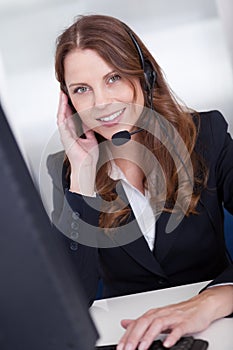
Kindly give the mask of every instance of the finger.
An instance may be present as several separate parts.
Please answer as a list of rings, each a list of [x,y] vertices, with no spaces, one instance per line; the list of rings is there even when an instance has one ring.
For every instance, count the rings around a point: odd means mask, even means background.
[[[128,320],[122,320],[122,325],[127,326],[127,330],[124,335],[120,340],[120,344],[123,343],[127,347],[129,343],[134,350],[138,344],[138,350],[144,350],[149,348],[153,341],[157,338],[159,334],[166,332],[170,332],[175,325],[179,325],[178,320],[180,319],[176,317],[172,317],[165,316],[161,317],[157,317],[157,312],[151,313],[147,312],[146,314],[141,317],[136,321]],[[144,323],[141,322],[144,320]]]
[[[150,317],[146,317],[142,316],[137,321],[133,321],[129,324],[125,333],[121,339],[119,343],[120,349],[126,349],[131,346],[131,349],[133,350],[137,348],[137,346],[142,338],[146,332],[152,321]],[[123,346],[121,345],[124,344]]]
[[[59,102],[57,116],[57,124],[59,125],[63,123],[66,119],[68,117],[72,116],[72,112],[68,104],[68,98],[66,94],[62,91],[60,91]]]
[[[128,335],[126,332],[120,340],[117,346],[117,350],[124,350],[126,349],[135,350],[138,343],[138,341],[134,341],[136,340],[134,338],[132,342],[131,343],[129,339],[128,340]],[[130,329],[132,326],[132,324],[131,324],[128,329]]]
[[[178,324],[172,329],[170,334],[166,337],[163,343],[164,346],[169,348],[170,347],[174,345],[180,338],[186,334],[187,334],[184,329],[182,325],[180,324]]]
[[[64,92],[60,90],[59,99],[58,109],[57,116],[57,123],[60,124],[64,121],[64,108],[65,96]]]
[[[85,123],[82,123],[83,130],[86,136],[86,138],[91,140],[91,139],[95,138],[93,130],[88,127]]]
[[[171,320],[167,318],[161,318],[157,319],[157,317],[150,325],[144,334],[141,338],[140,343],[138,347],[139,350],[144,350],[149,348],[152,343],[160,334],[164,333],[164,331],[168,332],[172,331],[170,329],[171,327],[170,322],[171,324]]]
[[[131,319],[123,319],[125,320],[121,320],[121,326],[126,329],[127,327],[128,329],[128,326],[134,321]]]
[[[123,328],[127,329],[123,336],[120,340],[119,345],[120,345],[119,350],[122,350],[127,339],[129,332],[131,332],[131,329],[133,329],[135,323],[139,321],[137,319],[136,321],[133,319],[124,319],[120,321]],[[150,310],[140,317],[141,320],[143,318],[148,319],[148,317],[154,318],[153,317],[154,313],[153,310]],[[118,350],[118,348],[116,349]]]

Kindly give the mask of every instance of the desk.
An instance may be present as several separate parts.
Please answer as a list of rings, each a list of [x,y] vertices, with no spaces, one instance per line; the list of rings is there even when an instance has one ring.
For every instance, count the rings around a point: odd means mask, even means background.
[[[203,282],[176,287],[155,291],[130,295],[126,296],[99,300],[95,301],[90,309],[91,314],[95,323],[100,336],[97,345],[116,344],[122,335],[123,335],[124,331],[120,324],[120,320],[126,318],[135,318],[139,316],[150,308],[163,306],[168,304],[175,303],[188,299],[198,293],[208,282]],[[195,337],[203,338],[209,342],[209,346],[208,350],[233,350],[233,318],[223,318],[225,319],[218,320],[211,324],[207,330],[194,334]]]

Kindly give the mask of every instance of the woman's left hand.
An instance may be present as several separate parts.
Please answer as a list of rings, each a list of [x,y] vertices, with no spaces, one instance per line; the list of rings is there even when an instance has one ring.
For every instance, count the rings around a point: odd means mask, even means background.
[[[229,285],[224,286],[218,286],[207,289],[198,295],[184,302],[150,310],[135,320],[122,320],[121,323],[126,330],[117,347],[117,350],[134,350],[138,347],[139,350],[147,350],[156,337],[162,333],[168,333],[163,343],[164,346],[168,348],[172,346],[183,336],[204,330],[215,320],[231,314],[233,311],[233,286]]]

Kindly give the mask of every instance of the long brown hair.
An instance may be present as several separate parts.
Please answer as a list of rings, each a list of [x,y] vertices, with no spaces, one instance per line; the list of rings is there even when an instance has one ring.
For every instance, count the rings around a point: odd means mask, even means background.
[[[82,49],[91,49],[96,51],[102,59],[115,68],[121,75],[129,80],[136,77],[140,79],[141,86],[144,92],[146,107],[151,107],[147,104],[148,99],[144,90],[144,75],[137,50],[129,34],[129,30],[137,41],[145,59],[149,61],[157,76],[152,98],[152,105],[158,116],[163,118],[175,129],[185,145],[191,161],[193,174],[193,179],[191,199],[187,208],[186,203],[189,196],[187,187],[187,179],[180,183],[179,173],[186,165],[184,160],[178,168],[166,145],[174,141],[171,136],[165,135],[164,142],[153,136],[153,129],[160,127],[159,119],[154,118],[150,126],[151,133],[145,130],[141,134],[140,141],[157,159],[165,179],[166,188],[161,184],[160,176],[155,176],[158,180],[156,184],[152,184],[145,175],[144,186],[150,190],[152,207],[160,208],[159,203],[164,203],[161,210],[171,212],[178,198],[179,190],[179,207],[185,214],[196,213],[196,207],[202,190],[206,185],[208,172],[204,162],[194,149],[198,133],[199,119],[198,113],[190,110],[180,103],[171,90],[164,77],[162,70],[139,37],[128,27],[119,20],[113,17],[102,15],[85,15],[76,17],[76,21],[58,37],[56,45],[55,66],[56,76],[62,90],[67,93],[65,81],[64,60],[68,53],[77,48]],[[122,200],[117,196],[116,187],[117,182],[109,177],[110,162],[106,162],[103,166],[99,167],[96,176],[96,190],[100,194],[109,208],[104,208],[100,216],[99,225],[105,228],[115,227],[126,220],[129,215],[130,210],[127,204],[122,204]],[[145,167],[150,167],[151,163],[145,161]],[[101,137],[97,135],[98,143],[102,141]],[[70,174],[70,169],[68,165],[68,177]],[[67,157],[65,162],[69,165]],[[177,144],[173,144],[174,149]]]

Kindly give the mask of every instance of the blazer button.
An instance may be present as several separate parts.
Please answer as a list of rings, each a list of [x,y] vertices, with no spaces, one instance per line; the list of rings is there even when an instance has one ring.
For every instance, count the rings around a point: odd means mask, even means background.
[[[72,218],[75,220],[78,220],[80,216],[81,215],[77,212],[73,212],[72,214]]]
[[[74,230],[78,230],[79,226],[78,222],[72,221],[71,226],[72,229]]]
[[[70,248],[72,251],[76,251],[78,248],[78,243],[76,242],[71,242],[70,244]]]
[[[76,231],[72,231],[70,235],[70,238],[74,240],[77,240],[79,236],[79,233]]]

